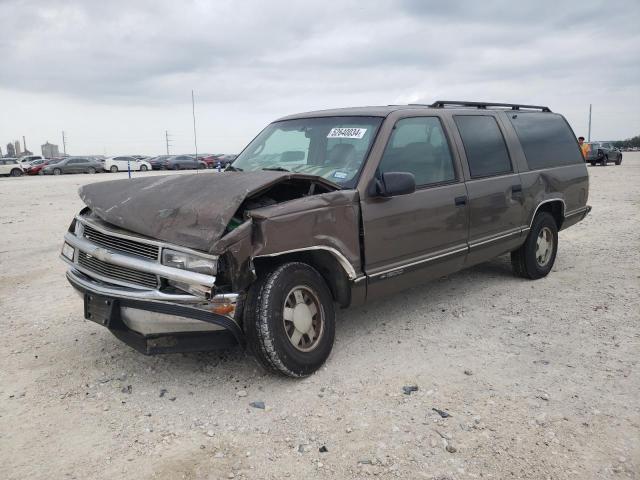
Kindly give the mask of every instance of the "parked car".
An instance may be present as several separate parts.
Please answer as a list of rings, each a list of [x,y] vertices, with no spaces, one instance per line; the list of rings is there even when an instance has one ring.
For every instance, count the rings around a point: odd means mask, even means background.
[[[203,157],[202,160],[206,163],[208,168],[220,168],[222,169],[233,162],[238,155],[220,154],[215,154],[209,156]]]
[[[608,162],[615,162],[616,165],[620,165],[622,161],[622,152],[616,149],[609,143],[593,142],[589,142],[589,150],[585,159],[585,161],[594,166],[598,163],[604,166],[606,166]]]
[[[193,169],[200,169],[207,168],[207,164],[199,159],[197,162],[195,156],[189,155],[175,155],[177,156],[172,156],[164,160],[163,165],[164,169],[174,170]]]
[[[466,102],[437,102],[430,106],[388,106],[330,110],[287,116],[269,125],[247,146],[227,170],[217,175],[190,175],[101,182],[82,186],[79,193],[86,206],[75,218],[66,232],[61,257],[69,266],[66,279],[84,296],[84,317],[108,328],[120,339],[146,353],[217,348],[232,341],[245,345],[265,368],[294,378],[309,375],[323,364],[331,352],[335,333],[335,308],[358,305],[509,253],[516,276],[538,280],[551,272],[558,250],[558,232],[580,222],[588,213],[589,174],[568,121],[544,107]]]
[[[45,166],[53,162],[55,162],[58,160],[41,159],[39,160],[35,160],[31,162],[28,166],[24,168],[24,173],[30,175],[36,175],[40,173]]]
[[[4,176],[8,176],[17,177],[22,176],[24,172],[22,166],[17,158],[4,158],[0,157],[0,175]]]
[[[41,170],[43,175],[57,175],[69,173],[89,173],[93,174],[102,171],[102,164],[92,158],[86,157],[68,157],[47,165]]]
[[[138,159],[132,156],[120,156],[116,157],[112,157],[105,159],[103,166],[103,170],[115,173],[119,171],[128,171],[129,167],[133,171],[146,171],[152,169],[152,165],[147,161]]]
[[[19,163],[24,167],[26,167],[32,163],[33,161],[42,159],[44,157],[37,155],[26,155],[28,156],[23,156],[19,158]]]
[[[163,169],[165,160],[171,157],[171,155],[161,155],[152,158],[148,160],[153,170],[159,170]]]

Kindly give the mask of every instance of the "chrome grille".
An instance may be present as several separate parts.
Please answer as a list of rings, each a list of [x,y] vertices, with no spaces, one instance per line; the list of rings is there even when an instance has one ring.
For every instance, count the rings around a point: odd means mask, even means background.
[[[157,288],[158,282],[156,275],[104,262],[79,250],[78,259],[78,264],[90,271],[105,277],[106,280],[111,279],[118,281],[153,289]]]
[[[158,260],[159,250],[158,246],[118,237],[103,233],[84,223],[84,237],[88,239],[95,244],[113,250],[154,260]]]

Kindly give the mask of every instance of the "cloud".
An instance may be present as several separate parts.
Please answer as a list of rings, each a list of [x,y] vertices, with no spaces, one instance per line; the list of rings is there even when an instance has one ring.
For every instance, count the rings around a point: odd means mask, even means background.
[[[184,103],[193,87],[201,103],[227,112],[227,119],[243,118],[256,111],[273,116],[314,108],[406,101],[431,101],[438,97],[546,103],[560,106],[571,117],[590,102],[609,106],[620,114],[620,121],[608,121],[602,135],[631,134],[640,126],[633,118],[640,102],[639,5],[636,0],[603,2],[557,1],[520,2],[494,1],[441,2],[428,0],[311,2],[268,1],[122,1],[5,0],[0,5],[0,16],[5,20],[1,39],[0,100],[19,112],[13,119],[28,122],[13,98],[47,99],[47,103],[78,105],[83,111],[116,110],[148,115],[157,108],[169,111]],[[60,110],[56,114],[61,123],[71,123]],[[110,128],[99,119],[100,128]],[[154,117],[143,119],[154,124]],[[218,128],[213,120],[208,126]]]

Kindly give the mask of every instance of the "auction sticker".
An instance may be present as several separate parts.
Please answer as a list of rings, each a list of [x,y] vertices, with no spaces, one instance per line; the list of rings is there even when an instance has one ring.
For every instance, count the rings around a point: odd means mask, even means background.
[[[331,129],[326,138],[341,138],[358,139],[362,139],[365,134],[367,130],[366,128],[336,128]]]

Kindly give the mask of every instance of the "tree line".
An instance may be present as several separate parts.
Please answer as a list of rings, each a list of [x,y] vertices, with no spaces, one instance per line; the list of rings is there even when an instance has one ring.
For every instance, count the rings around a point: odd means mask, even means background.
[[[623,148],[640,147],[640,134],[629,139],[617,141],[613,142],[613,146],[619,148]]]

